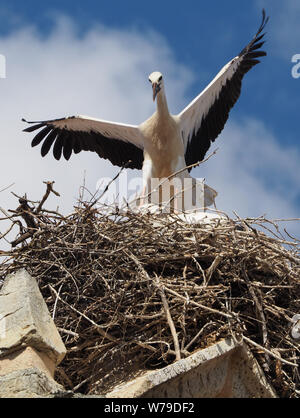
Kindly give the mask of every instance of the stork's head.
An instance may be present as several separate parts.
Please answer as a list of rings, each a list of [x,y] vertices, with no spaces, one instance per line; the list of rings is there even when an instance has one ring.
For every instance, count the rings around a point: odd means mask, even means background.
[[[149,75],[149,81],[151,82],[153,91],[153,101],[155,101],[157,95],[161,90],[163,87],[163,77],[161,73],[157,71],[154,72]]]

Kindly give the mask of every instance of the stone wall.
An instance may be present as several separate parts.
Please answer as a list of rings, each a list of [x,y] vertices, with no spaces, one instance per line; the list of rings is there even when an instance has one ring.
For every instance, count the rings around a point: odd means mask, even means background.
[[[0,397],[36,397],[63,392],[63,388],[54,381],[54,374],[56,367],[63,359],[66,353],[66,349],[51,317],[46,304],[39,290],[36,280],[29,275],[25,270],[20,270],[15,274],[9,275],[6,279],[0,293]]]

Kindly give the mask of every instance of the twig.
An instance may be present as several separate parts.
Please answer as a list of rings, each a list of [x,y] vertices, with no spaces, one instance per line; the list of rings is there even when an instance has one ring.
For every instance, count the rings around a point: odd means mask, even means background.
[[[58,331],[59,331],[68,335],[75,337],[77,339],[79,339],[80,335],[79,334],[69,330],[63,329],[65,328],[57,327]]]
[[[214,322],[210,321],[201,328],[201,329],[195,336],[184,348],[184,350],[188,351],[188,350],[199,338],[203,333],[206,328],[216,324]]]
[[[258,348],[271,356],[276,359],[287,365],[298,368],[299,366],[298,364],[292,363],[288,361],[283,359],[279,356],[257,343],[253,341],[244,335],[242,336],[243,340],[247,342],[257,348]]]
[[[58,291],[58,294],[55,301],[53,311],[52,318],[54,321],[56,310],[57,304],[59,295],[60,295],[61,290],[63,286],[63,285],[62,283]]]
[[[109,339],[110,341],[117,342],[118,340],[117,338],[113,337],[105,331],[104,331],[102,327],[96,323],[84,314],[66,302],[61,298],[53,287],[49,284],[48,286],[55,295],[57,299],[58,299],[72,310],[84,318],[97,328],[98,332],[105,338]]]
[[[130,165],[131,161],[128,161],[119,171],[115,177],[111,180],[105,188],[101,195],[90,204],[89,203],[88,209],[90,209],[98,203],[99,201],[105,194],[109,189],[110,185],[116,181],[123,171],[125,169]]]
[[[155,282],[162,300],[163,305],[167,319],[171,332],[173,338],[175,351],[176,355],[176,359],[177,361],[181,359],[180,347],[178,337],[176,330],[170,311],[167,299],[165,295],[164,290],[161,284],[157,275],[156,274],[156,278]]]
[[[221,262],[223,258],[224,257],[220,254],[218,254],[216,258],[214,260],[210,267],[207,269],[206,274],[206,285],[207,285],[211,278],[214,272],[217,268]]]
[[[202,304],[200,304],[192,300],[189,300],[189,303],[192,305],[196,306],[209,312],[223,316],[227,318],[231,318],[235,316],[234,315],[232,312],[231,314],[225,313],[209,307]],[[166,287],[164,287],[164,290],[169,293],[175,296],[176,296],[182,300],[183,300],[187,301],[185,297],[170,289]]]
[[[268,333],[267,329],[266,320],[263,309],[262,305],[257,297],[250,280],[244,267],[243,266],[243,270],[244,278],[247,284],[250,293],[256,305],[256,308],[261,320],[261,326],[262,330],[263,342],[264,347],[268,348],[269,346]],[[269,371],[270,361],[269,355],[266,352],[265,356],[266,364],[265,362],[265,367],[266,371]]]
[[[53,185],[56,183],[53,181],[51,182],[49,181],[45,182],[43,182],[47,187],[46,192],[39,205],[35,211],[35,214],[37,214],[41,211],[44,204],[47,200],[50,195],[50,193],[52,193],[59,197],[60,197],[60,194],[53,189]]]
[[[11,243],[11,244],[13,248],[17,246],[19,244],[25,241],[33,236],[34,232],[27,232],[25,233],[20,237],[12,242]]]
[[[3,189],[0,190],[0,193],[7,190],[8,189],[15,185],[15,183],[12,183],[12,184],[8,186]]]

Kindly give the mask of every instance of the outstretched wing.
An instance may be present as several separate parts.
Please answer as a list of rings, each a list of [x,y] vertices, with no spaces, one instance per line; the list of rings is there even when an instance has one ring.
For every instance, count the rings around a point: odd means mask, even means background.
[[[143,162],[143,137],[137,126],[117,123],[105,121],[83,116],[75,116],[60,119],[37,122],[26,122],[33,125],[23,131],[28,132],[32,132],[40,129],[32,141],[32,146],[34,147],[42,143],[41,154],[44,157],[50,150],[53,145],[53,155],[58,161],[63,155],[66,160],[69,160],[73,152],[76,154],[82,151],[91,151],[95,152],[102,158],[110,160],[112,164],[122,167],[126,165],[126,167],[136,169],[141,169]]]
[[[261,34],[270,18],[266,18],[265,10],[263,10],[262,22],[256,34],[250,43],[242,50],[240,54],[223,67],[222,69],[202,93],[198,96],[178,115],[185,149],[185,157],[187,166],[202,161],[211,144],[222,131],[229,116],[229,112],[239,98],[241,90],[242,80],[245,74],[254,66],[260,62],[258,58],[266,55],[266,52],[259,50],[265,42],[262,40],[265,34]]]

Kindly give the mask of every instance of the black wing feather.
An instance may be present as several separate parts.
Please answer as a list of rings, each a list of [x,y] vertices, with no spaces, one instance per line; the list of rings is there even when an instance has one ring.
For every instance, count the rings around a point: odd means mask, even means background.
[[[34,147],[40,144],[43,139],[48,135],[52,128],[47,126],[39,132],[34,138],[31,145]]]
[[[57,137],[53,147],[53,155],[56,160],[60,160],[61,156],[62,156],[62,152],[64,144],[64,135],[62,134],[58,135],[57,136]]]
[[[42,123],[41,123],[33,126],[31,126],[29,127],[24,130],[24,132],[28,132],[30,133],[38,129],[39,129],[45,125]],[[22,121],[25,121],[23,118]]]
[[[64,143],[63,152],[64,158],[68,161],[70,158],[72,154],[73,146],[73,140],[72,135],[68,132],[66,130],[64,137]]]
[[[52,122],[46,121],[33,125],[23,131],[30,132],[43,128],[34,138],[32,142],[32,148],[44,141],[41,148],[41,156],[47,155],[53,144],[53,154],[56,160],[60,160],[63,155],[66,160],[69,160],[73,152],[77,154],[83,151],[89,151],[96,152],[102,158],[110,160],[113,165],[135,169],[142,169],[144,157],[143,150],[131,143],[120,140],[121,139],[108,138],[98,132],[70,131],[65,128],[57,128]]]
[[[228,79],[215,102],[210,109],[207,115],[203,118],[198,131],[194,133],[188,142],[185,154],[185,158],[187,166],[191,165],[203,160],[211,144],[222,131],[228,119],[230,111],[240,96],[241,90],[242,80],[245,74],[254,66],[261,62],[257,58],[262,57],[267,55],[265,51],[257,51],[263,46],[264,41],[260,42],[266,33],[261,34],[269,19],[263,10],[262,22],[256,34],[252,40],[240,53],[238,57],[243,57],[238,69],[231,79]]]
[[[50,132],[44,141],[42,146],[41,149],[41,155],[44,157],[49,151],[55,140],[57,136],[57,130],[54,130]]]

